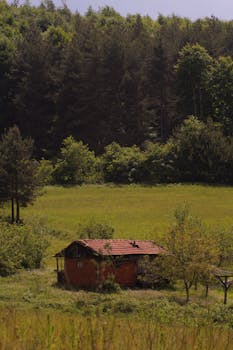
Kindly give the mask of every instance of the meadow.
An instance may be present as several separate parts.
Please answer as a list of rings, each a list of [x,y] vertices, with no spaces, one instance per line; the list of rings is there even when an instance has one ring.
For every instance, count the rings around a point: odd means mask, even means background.
[[[233,291],[229,290],[229,303],[226,307],[222,304],[223,294],[221,288],[217,286],[210,290],[210,296],[206,300],[202,286],[191,290],[191,302],[186,306],[184,302],[185,298],[182,286],[178,284],[174,290],[124,290],[117,294],[105,294],[94,292],[64,290],[56,286],[55,262],[53,255],[73,239],[77,239],[78,225],[93,220],[107,223],[115,228],[115,238],[148,239],[152,238],[158,241],[164,236],[173,220],[174,209],[185,202],[189,205],[192,213],[199,216],[208,227],[233,227],[233,188],[197,185],[139,186],[91,185],[71,188],[47,187],[42,196],[38,197],[33,206],[23,209],[22,216],[24,220],[40,220],[46,223],[52,231],[50,238],[50,245],[42,270],[22,271],[15,275],[5,278],[0,278],[0,349],[104,349],[232,349],[233,334],[232,330],[233,322]]]
[[[227,227],[233,226],[233,187],[227,187],[194,185],[177,185],[143,186],[137,185],[121,186],[91,185],[86,186],[67,188],[51,186],[46,188],[43,195],[37,199],[34,205],[24,209],[22,214],[23,218],[33,217],[41,217],[46,219],[50,227],[56,230],[66,232],[73,235],[77,232],[78,224],[87,222],[91,220],[95,220],[99,222],[105,222],[111,225],[115,228],[115,238],[147,239],[165,234],[173,218],[173,213],[175,208],[187,202],[193,215],[198,215],[208,225]]]

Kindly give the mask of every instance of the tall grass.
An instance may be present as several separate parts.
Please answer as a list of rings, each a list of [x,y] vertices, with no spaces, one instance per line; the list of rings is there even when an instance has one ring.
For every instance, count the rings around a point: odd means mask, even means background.
[[[13,349],[22,350],[51,349],[94,350],[140,350],[144,349],[148,350],[185,349],[189,350],[191,349],[214,350],[232,349],[233,334],[232,330],[210,326],[211,327],[195,327],[193,328],[177,326],[172,327],[149,321],[143,321],[131,319],[122,319],[111,317],[77,317],[74,315],[67,316],[60,313],[47,313],[39,311],[22,312],[11,309],[3,309],[0,314],[0,350],[7,350]]]

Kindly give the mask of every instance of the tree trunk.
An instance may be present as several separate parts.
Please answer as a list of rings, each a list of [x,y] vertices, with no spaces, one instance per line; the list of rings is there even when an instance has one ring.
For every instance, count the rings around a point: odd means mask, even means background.
[[[200,106],[199,107],[200,111],[199,115],[202,120],[203,117],[203,107],[202,96],[202,92],[200,86],[199,88],[199,100]]]
[[[11,222],[12,224],[15,222],[15,218],[14,203],[14,199],[12,196],[11,201]]]
[[[224,304],[227,304],[227,289],[225,286],[224,291]]]
[[[198,117],[197,116],[197,110],[196,95],[195,88],[193,88],[193,102],[194,116]]]
[[[186,298],[186,303],[188,303],[190,299],[189,288],[188,283],[187,282],[183,283],[185,284]]]
[[[16,222],[19,223],[20,221],[20,207],[18,197],[16,200]]]
[[[19,206],[18,191],[18,176],[16,172],[15,182],[15,186],[16,198],[16,223],[19,223],[20,219],[20,211]]]
[[[199,279],[195,278],[194,287],[195,290],[199,289],[198,288],[198,280]]]

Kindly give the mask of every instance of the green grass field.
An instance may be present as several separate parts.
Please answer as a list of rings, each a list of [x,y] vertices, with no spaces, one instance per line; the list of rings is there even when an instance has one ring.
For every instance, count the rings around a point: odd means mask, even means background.
[[[54,230],[64,232],[66,236],[59,233],[52,236],[44,269],[33,271],[23,271],[13,276],[0,279],[0,349],[94,349],[98,350],[109,349],[220,349],[232,349],[233,333],[231,329],[233,322],[232,310],[233,306],[233,287],[229,292],[229,305],[222,305],[223,295],[221,287],[212,288],[207,301],[204,296],[204,290],[200,285],[197,291],[191,289],[191,304],[184,305],[185,295],[182,285],[178,284],[174,290],[126,290],[118,294],[109,295],[82,291],[68,291],[56,287],[55,264],[53,254],[77,237],[78,224],[94,220],[111,224],[115,229],[115,238],[147,239],[152,238],[158,240],[166,233],[173,219],[173,213],[175,208],[185,203],[189,205],[192,213],[199,216],[208,227],[233,227],[233,188],[195,185],[143,186],[120,186],[92,185],[72,188],[47,187],[44,194],[31,206],[22,210],[22,218],[26,220],[42,219]]]
[[[195,215],[200,216],[207,225],[228,227],[233,226],[233,187],[221,187],[194,185],[163,185],[154,187],[133,185],[127,186],[99,186],[86,186],[70,188],[54,187],[47,187],[43,196],[39,197],[36,201],[34,205],[23,210],[22,217],[30,217],[32,216],[46,218],[50,227],[55,229],[70,233],[75,236],[79,223],[87,222],[91,220],[108,223],[116,229],[115,237],[120,238],[145,239],[158,236],[165,234],[172,220],[174,209],[180,205],[187,203],[190,207],[191,212]]]

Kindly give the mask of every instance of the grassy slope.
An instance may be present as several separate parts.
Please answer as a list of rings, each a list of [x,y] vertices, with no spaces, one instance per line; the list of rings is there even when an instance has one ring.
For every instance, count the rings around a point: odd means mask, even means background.
[[[153,238],[159,242],[161,235],[165,235],[171,222],[172,222],[173,212],[176,207],[185,203],[189,204],[192,213],[201,217],[206,224],[212,226],[220,226],[228,227],[233,226],[233,187],[225,187],[194,185],[177,185],[143,186],[138,185],[122,186],[93,185],[89,186],[66,188],[50,186],[45,189],[45,193],[37,199],[34,205],[22,210],[22,218],[37,217],[45,219],[51,228],[67,233],[69,238],[63,240],[54,238],[48,252],[50,258],[47,260],[50,266],[54,266],[52,255],[61,249],[72,240],[77,238],[77,229],[79,224],[94,220],[101,222],[105,222],[111,225],[115,228],[115,238],[148,239]]]
[[[92,219],[109,223],[116,229],[115,237],[120,238],[138,238],[136,239],[148,238],[165,233],[172,219],[173,212],[176,207],[185,202],[190,205],[192,213],[201,217],[207,225],[233,226],[233,187],[216,187],[196,185],[170,185],[168,186],[147,187],[139,186],[87,186],[70,188],[52,187],[48,187],[44,195],[38,199],[34,205],[23,210],[22,216],[27,217],[33,215],[47,218],[50,225],[53,228],[75,234],[79,223],[88,221]]]

